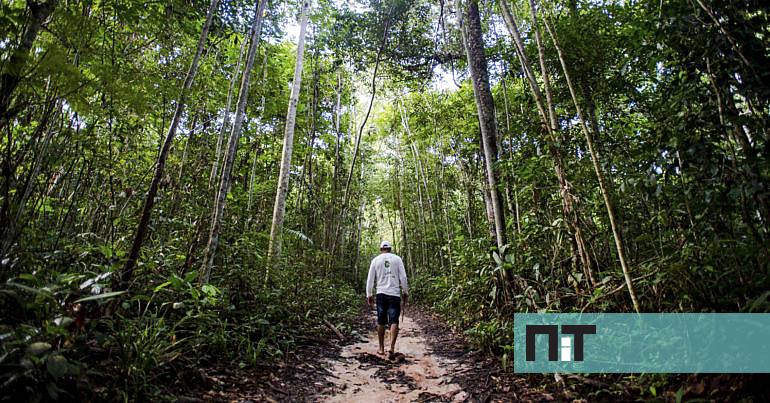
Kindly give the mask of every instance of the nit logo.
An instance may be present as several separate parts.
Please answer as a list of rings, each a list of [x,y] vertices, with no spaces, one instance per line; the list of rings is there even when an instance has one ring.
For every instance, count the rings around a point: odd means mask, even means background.
[[[584,357],[584,335],[589,334],[596,334],[596,325],[561,325],[561,333],[573,335],[573,337],[563,336],[558,338],[558,325],[526,325],[526,361],[536,361],[536,335],[540,334],[544,335],[548,335],[548,361],[557,361],[557,350],[561,353],[558,361],[572,361],[572,347],[571,343],[574,338],[574,361],[583,361]]]

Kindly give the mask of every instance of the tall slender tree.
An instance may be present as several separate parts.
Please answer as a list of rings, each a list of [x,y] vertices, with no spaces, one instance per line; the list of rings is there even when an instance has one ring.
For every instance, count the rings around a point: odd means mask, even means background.
[[[501,194],[497,186],[499,177],[496,167],[498,157],[497,146],[497,125],[494,105],[494,101],[490,87],[487,60],[485,54],[481,21],[478,4],[478,0],[468,0],[460,19],[460,24],[463,41],[470,72],[481,131],[484,158],[486,169],[486,178],[494,216],[496,243],[499,249],[506,244],[505,215]]]
[[[640,312],[640,307],[631,275],[625,252],[625,248],[617,221],[615,206],[611,198],[612,184],[607,182],[600,165],[600,157],[599,152],[594,135],[588,127],[586,120],[579,102],[568,69],[561,46],[559,44],[556,34],[549,24],[547,17],[544,18],[545,27],[550,35],[557,52],[564,76],[566,82],[584,134],[590,151],[593,166],[609,219],[614,241],[629,295],[631,299],[633,307],[636,312]],[[532,12],[536,13],[534,6],[534,2],[531,2],[533,7]]]
[[[14,136],[8,128],[12,120],[23,107],[15,103],[15,97],[16,89],[22,81],[30,56],[30,52],[39,32],[56,7],[58,1],[52,0],[44,2],[27,1],[27,8],[29,12],[18,43],[10,53],[9,58],[0,64],[0,132],[6,140],[5,153],[2,159],[2,185],[0,189],[2,201],[0,208],[0,249],[0,258],[4,257],[11,244],[6,240],[12,239],[17,223],[12,222],[11,203],[11,188],[16,169],[12,156],[12,147]]]
[[[541,72],[546,94],[545,99],[534,74],[532,64],[527,56],[518,26],[507,0],[499,0],[500,10],[507,28],[511,34],[519,60],[528,82],[545,130],[547,134],[546,139],[547,146],[554,163],[554,168],[560,191],[564,219],[570,232],[570,248],[572,249],[573,265],[576,270],[582,269],[590,286],[597,284],[592,268],[592,262],[588,250],[588,243],[585,239],[580,219],[577,212],[576,202],[571,184],[567,178],[563,154],[558,144],[564,142],[559,128],[552,99],[549,75],[546,68],[542,46],[542,40],[537,40],[541,35],[536,34]]]
[[[209,281],[219,240],[222,218],[226,202],[226,197],[231,185],[232,171],[245,116],[245,111],[248,100],[248,94],[252,69],[259,42],[266,0],[258,0],[249,37],[250,42],[239,91],[239,95],[235,118],[229,139],[221,171],[220,182],[213,209],[208,241],[200,273],[200,281],[205,284]]]
[[[302,7],[295,68],[288,108],[284,134],[282,156],[273,213],[268,253],[270,266],[276,264],[280,255],[281,249],[283,225],[285,214],[285,206],[288,189],[296,119],[297,107],[301,87],[306,30],[308,22],[308,10],[310,6],[310,0],[303,0]],[[268,266],[265,278],[269,278],[270,271]]]
[[[244,58],[244,54],[248,40],[245,39],[241,41],[238,59],[229,84],[228,91],[222,125],[218,133],[214,157],[212,163],[212,167],[209,180],[209,189],[213,186],[218,175],[219,164],[221,157],[221,150],[224,137],[228,128],[229,128],[231,116],[231,106],[233,95],[238,78],[240,75],[240,69]]]
[[[13,105],[14,95],[16,89],[23,78],[33,45],[43,25],[53,12],[59,0],[53,0],[40,2],[28,0],[27,5],[29,14],[18,44],[12,51],[8,60],[3,63],[0,75],[0,131],[4,128],[18,111],[18,106]]]
[[[176,101],[176,107],[168,130],[157,158],[154,174],[148,191],[146,195],[142,212],[125,265],[116,281],[117,288],[125,288],[132,277],[134,268],[146,235],[155,200],[168,156],[186,105],[188,94],[198,70],[199,64],[206,42],[213,17],[217,9],[218,0],[211,0],[198,42],[195,53]]]

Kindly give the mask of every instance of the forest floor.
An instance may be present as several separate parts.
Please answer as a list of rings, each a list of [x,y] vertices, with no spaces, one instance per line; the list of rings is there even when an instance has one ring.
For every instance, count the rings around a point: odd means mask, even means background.
[[[376,332],[370,332],[367,337],[361,337],[359,342],[343,347],[339,355],[330,361],[332,373],[328,380],[334,384],[323,400],[334,402],[365,401],[381,401],[404,402],[433,400],[450,401],[465,401],[467,394],[448,374],[467,370],[462,363],[450,358],[440,357],[431,353],[425,338],[425,331],[412,316],[407,316],[402,320],[397,345],[397,353],[392,360],[375,353],[378,348]],[[386,342],[388,341],[390,332],[386,333]]]
[[[469,348],[463,336],[445,324],[441,318],[419,307],[408,306],[396,345],[397,354],[393,361],[377,354],[377,340],[374,311],[365,306],[353,323],[353,332],[341,340],[330,327],[327,341],[301,347],[286,355],[286,360],[245,371],[230,367],[206,369],[202,376],[208,388],[197,398],[180,400],[228,401],[243,402],[257,401],[406,402],[500,401],[521,400],[535,401],[572,399],[569,393],[549,391],[524,376],[518,376],[502,371],[498,362],[482,353]],[[385,336],[387,345],[390,336],[388,331]]]
[[[355,343],[344,346],[337,355],[329,361],[331,373],[326,379],[332,384],[317,395],[318,400],[333,402],[451,402],[470,401],[477,402],[521,400],[540,401],[569,398],[565,394],[554,393],[538,386],[539,382],[531,382],[528,378],[503,371],[498,361],[479,351],[471,349],[462,333],[448,326],[442,318],[420,307],[409,306],[406,310],[396,345],[396,359],[390,360],[376,354],[378,344],[375,330],[375,311],[367,309],[362,310],[362,320],[369,331],[360,335]],[[389,332],[386,332],[385,341],[389,346]]]
[[[215,401],[220,402],[432,402],[581,401],[636,401],[640,400],[681,401],[693,399],[704,401],[769,401],[768,376],[746,376],[725,374],[673,376],[664,383],[656,383],[653,379],[642,382],[639,376],[598,375],[590,378],[572,374],[559,376],[536,374],[517,374],[502,369],[499,360],[471,348],[461,332],[448,326],[442,318],[426,309],[415,306],[407,307],[396,347],[399,354],[392,361],[378,355],[374,310],[364,306],[352,321],[352,330],[346,334],[339,333],[327,324],[320,324],[326,335],[323,339],[307,339],[296,349],[284,353],[284,360],[268,361],[255,367],[243,367],[230,362],[199,370],[199,377],[190,392],[196,396],[177,396],[177,402]],[[658,384],[657,394],[651,396],[648,390],[651,384]]]

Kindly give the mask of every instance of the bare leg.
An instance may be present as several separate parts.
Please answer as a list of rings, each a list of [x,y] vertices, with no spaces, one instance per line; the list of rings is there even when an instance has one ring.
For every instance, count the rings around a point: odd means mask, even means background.
[[[378,335],[379,347],[378,354],[384,354],[384,342],[385,326],[383,325],[378,325],[377,327]]]
[[[390,328],[390,339],[391,343],[390,344],[390,353],[393,354],[395,350],[395,346],[396,340],[398,336],[399,330],[398,324],[392,324]]]

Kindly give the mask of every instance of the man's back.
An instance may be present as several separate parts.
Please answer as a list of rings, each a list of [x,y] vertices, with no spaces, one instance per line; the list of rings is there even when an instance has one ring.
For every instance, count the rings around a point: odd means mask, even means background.
[[[408,284],[402,259],[398,256],[392,253],[382,253],[374,258],[371,263],[369,273],[367,280],[367,296],[371,296],[373,288],[376,284],[377,294],[383,294],[400,297],[402,288],[405,294],[408,293]]]

